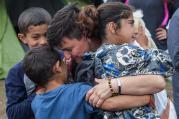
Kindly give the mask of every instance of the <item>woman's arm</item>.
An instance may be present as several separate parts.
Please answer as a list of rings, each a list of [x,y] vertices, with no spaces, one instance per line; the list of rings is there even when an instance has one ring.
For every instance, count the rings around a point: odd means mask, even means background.
[[[121,94],[140,95],[151,94],[152,94],[156,93],[164,89],[166,84],[164,78],[162,76],[158,75],[137,75],[139,76],[134,76],[122,77],[120,78],[121,82]]]
[[[105,100],[99,108],[104,109],[102,110],[117,111],[131,108],[139,107],[144,105],[149,104],[151,95],[138,96],[122,95],[118,95],[120,96],[111,97]]]
[[[165,87],[165,81],[163,77],[159,75],[140,75],[136,76],[131,76],[123,77],[119,78],[121,83],[121,90],[120,94],[135,95],[135,96],[139,95],[143,95],[152,94],[156,93],[164,89]],[[97,107],[98,107],[108,98],[112,96],[111,89],[110,91],[109,85],[107,80],[101,80],[99,84],[94,87],[90,90],[88,92],[86,96],[86,100],[89,100],[90,103]],[[112,84],[116,84],[117,83],[116,80],[112,79],[111,82]]]

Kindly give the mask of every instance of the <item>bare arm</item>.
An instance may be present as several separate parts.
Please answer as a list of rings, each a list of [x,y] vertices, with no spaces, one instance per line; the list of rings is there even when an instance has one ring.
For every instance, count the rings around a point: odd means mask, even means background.
[[[121,94],[135,95],[135,96],[139,95],[143,95],[152,94],[156,93],[164,89],[165,87],[165,81],[163,77],[158,75],[140,75],[138,76],[132,76],[122,77],[120,78],[121,82]],[[87,101],[88,99],[90,103],[94,105],[93,106],[99,107],[104,101],[106,99],[112,96],[112,94],[108,84],[108,81],[107,80],[97,81],[99,82],[101,82],[90,90],[88,92],[86,98]],[[116,84],[116,80],[111,79],[112,83],[112,84]]]
[[[127,109],[131,108],[138,107],[145,105],[149,103],[151,95],[150,97],[150,95],[138,96],[122,95],[119,96],[111,97],[105,100],[101,106],[99,108],[103,109],[104,110],[115,111],[124,110],[122,109]]]
[[[121,94],[139,95],[152,94],[156,93],[164,89],[166,84],[164,78],[162,76],[158,75],[140,75],[138,76],[133,76],[125,77],[121,77]]]

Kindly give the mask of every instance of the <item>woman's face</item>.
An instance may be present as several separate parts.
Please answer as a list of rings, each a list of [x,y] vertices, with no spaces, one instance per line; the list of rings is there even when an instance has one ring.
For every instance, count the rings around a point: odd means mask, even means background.
[[[133,39],[134,29],[134,22],[133,17],[129,17],[128,19],[121,19],[120,23],[121,23],[120,29],[119,27],[116,31],[115,38],[116,36],[115,40],[116,39],[115,43],[116,42],[115,44],[118,44],[131,43],[135,40]]]
[[[84,53],[89,51],[89,43],[87,39],[86,41],[86,39],[82,37],[80,40],[76,39],[63,38],[62,42],[60,46],[60,48],[64,51],[64,55],[67,60],[70,58],[71,58],[77,62],[75,63],[80,63],[82,59],[82,57],[84,54]]]

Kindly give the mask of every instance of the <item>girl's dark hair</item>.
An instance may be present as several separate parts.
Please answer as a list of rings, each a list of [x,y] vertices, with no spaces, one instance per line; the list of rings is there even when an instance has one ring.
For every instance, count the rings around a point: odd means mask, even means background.
[[[62,60],[59,56],[59,54],[48,46],[40,46],[35,48],[34,48],[28,52],[25,56],[23,60],[23,67],[24,71],[29,78],[36,84],[40,86],[45,86],[50,78],[54,76],[53,67],[57,62],[58,61],[60,61],[60,65],[62,64]]]
[[[126,19],[132,16],[132,8],[122,3],[118,2],[110,2],[102,4],[96,9],[93,5],[92,7],[92,5],[84,7],[79,14],[78,24],[79,22],[82,29],[83,27],[83,31],[85,31],[88,37],[95,37],[95,39],[99,39],[101,40],[105,38],[106,32],[105,34],[106,25],[110,22],[118,23],[117,24],[119,29],[120,27],[120,20],[122,19]]]
[[[47,26],[50,22],[51,18],[51,16],[45,9],[37,7],[32,7],[28,9],[27,9],[21,13],[21,15],[19,17],[18,21],[18,25],[20,32],[25,34],[26,33],[28,32],[28,27],[31,25],[37,26],[38,25],[47,24]]]

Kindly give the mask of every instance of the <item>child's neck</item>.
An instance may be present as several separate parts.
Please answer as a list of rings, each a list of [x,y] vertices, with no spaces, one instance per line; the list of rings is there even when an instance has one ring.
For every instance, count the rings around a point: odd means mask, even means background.
[[[112,44],[119,45],[121,44],[117,44],[115,41],[111,40],[106,40],[106,38],[103,42],[103,44],[107,43],[105,44]]]
[[[111,37],[110,39],[108,38],[107,38],[103,40],[103,45],[104,43],[111,44],[120,45],[120,43],[116,41],[116,39]]]
[[[124,44],[120,41],[123,41],[118,38],[119,36],[114,35],[116,36],[113,35],[115,34],[110,34],[106,35],[106,36],[103,40],[103,45],[105,43],[110,44],[121,45]]]
[[[44,92],[47,92],[59,87],[62,85],[64,85],[64,81],[60,79],[56,78],[54,79],[53,79],[49,81],[48,82],[46,86],[44,88]]]

